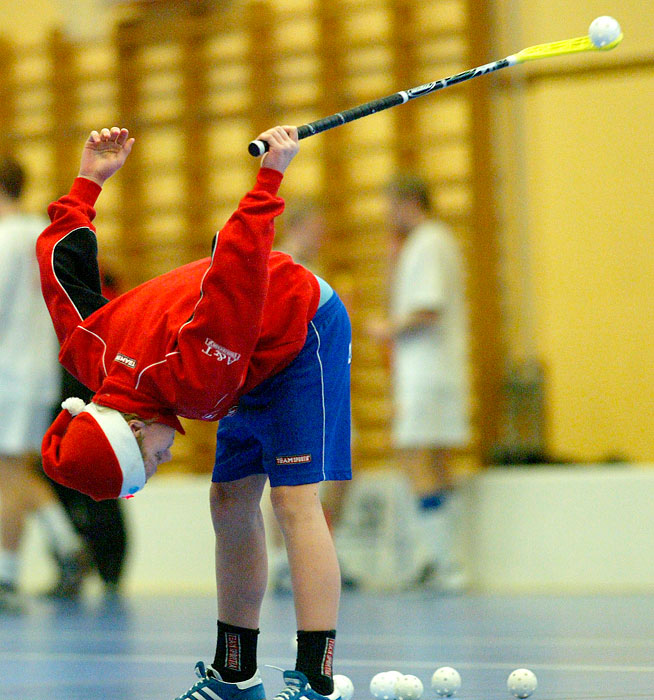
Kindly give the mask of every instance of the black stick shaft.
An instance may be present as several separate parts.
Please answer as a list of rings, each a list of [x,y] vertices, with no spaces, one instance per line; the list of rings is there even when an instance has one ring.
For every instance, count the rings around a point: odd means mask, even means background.
[[[513,65],[513,62],[506,58],[479,67],[462,72],[444,79],[412,88],[406,91],[401,91],[385,97],[376,99],[341,112],[328,116],[298,127],[298,138],[303,139],[361,118],[407,102],[411,100],[464,81]],[[248,151],[253,157],[262,156],[268,149],[268,143],[262,140],[253,140],[248,147]]]

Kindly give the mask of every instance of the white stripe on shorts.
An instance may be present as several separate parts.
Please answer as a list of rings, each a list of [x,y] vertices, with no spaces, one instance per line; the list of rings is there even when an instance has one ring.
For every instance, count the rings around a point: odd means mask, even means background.
[[[318,342],[316,351],[316,355],[320,367],[321,385],[322,415],[323,420],[322,431],[322,476],[325,480],[325,452],[326,430],[325,399],[324,377],[322,361],[320,355],[321,338],[312,320],[310,324],[315,331]]]

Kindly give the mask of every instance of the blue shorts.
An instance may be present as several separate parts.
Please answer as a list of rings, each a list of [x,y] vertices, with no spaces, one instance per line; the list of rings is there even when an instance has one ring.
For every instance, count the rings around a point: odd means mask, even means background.
[[[216,459],[212,478],[213,482],[233,481],[254,474],[267,473],[271,486],[308,484],[328,480],[351,480],[350,402],[351,327],[347,311],[334,292],[309,323],[306,341],[301,351],[288,367],[265,381],[240,399],[235,411],[220,420],[217,433]]]

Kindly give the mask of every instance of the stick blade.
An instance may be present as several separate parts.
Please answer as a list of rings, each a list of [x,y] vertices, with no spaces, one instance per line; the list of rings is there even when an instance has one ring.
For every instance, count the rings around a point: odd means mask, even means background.
[[[515,55],[516,63],[523,63],[532,60],[591,51],[607,51],[613,49],[622,41],[623,35],[621,34],[616,40],[600,48],[595,46],[588,35],[571,39],[549,43],[536,45],[522,50]]]

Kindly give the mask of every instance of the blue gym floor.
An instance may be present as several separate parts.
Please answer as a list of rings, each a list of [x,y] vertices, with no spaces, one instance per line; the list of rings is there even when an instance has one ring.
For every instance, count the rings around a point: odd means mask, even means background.
[[[540,683],[533,700],[592,698],[603,699],[654,698],[654,596],[612,597],[435,597],[421,593],[377,595],[349,592],[343,594],[334,672],[349,675],[355,686],[354,700],[370,700],[369,683],[373,674],[392,669],[419,676],[425,685],[425,698],[434,699],[429,680],[437,666],[448,665],[458,668],[464,682],[458,698],[509,699],[505,680],[512,669],[526,666],[535,672]],[[211,662],[215,643],[215,604],[212,597],[144,598],[128,598],[120,604],[104,604],[93,599],[76,606],[33,603],[30,613],[20,617],[0,616],[0,700],[171,700],[193,685],[195,661]],[[281,674],[263,664],[291,668],[294,662],[294,618],[291,598],[271,596],[265,599],[260,638],[260,664],[269,699],[281,689]]]

